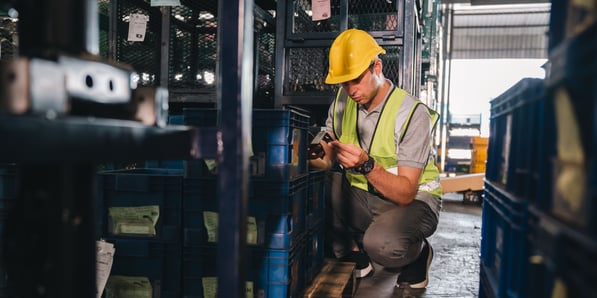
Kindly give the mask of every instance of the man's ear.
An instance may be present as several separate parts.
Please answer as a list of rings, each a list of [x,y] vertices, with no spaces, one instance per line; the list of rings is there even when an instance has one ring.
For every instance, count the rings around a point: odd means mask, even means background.
[[[377,76],[381,75],[383,64],[381,59],[376,59],[374,63],[374,71]]]

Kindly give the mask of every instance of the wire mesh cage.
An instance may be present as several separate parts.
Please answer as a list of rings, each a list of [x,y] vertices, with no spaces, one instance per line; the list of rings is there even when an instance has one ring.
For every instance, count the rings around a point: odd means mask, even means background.
[[[119,62],[125,63],[131,65],[139,75],[138,82],[139,86],[154,86],[159,85],[160,79],[161,51],[160,53],[161,37],[161,13],[158,7],[150,7],[150,0],[127,0],[125,1],[118,1],[118,6],[116,14],[117,22],[117,36],[115,41],[116,55],[115,59]],[[132,14],[139,14],[149,16],[143,41],[128,41],[129,25]]]
[[[312,94],[321,95],[333,95],[337,89],[337,85],[329,85],[324,83],[327,73],[329,65],[328,61],[329,51],[329,47],[316,47],[314,48],[289,48],[287,52],[287,67],[288,79],[284,87],[284,95],[290,96],[295,95],[308,95]],[[398,45],[384,45],[387,54],[379,56],[383,62],[383,70],[385,77],[391,80],[397,85],[399,84],[399,76],[401,68],[401,64],[402,47]]]
[[[169,60],[168,68],[169,78],[169,87],[176,89],[215,89],[217,44],[217,15],[218,1],[186,1],[187,5],[173,7],[171,13]]]
[[[17,24],[17,20],[9,17],[0,17],[0,61],[4,61],[9,60],[13,58],[18,55],[18,46],[17,48],[18,41]]]
[[[276,37],[274,32],[268,32],[263,30],[255,32],[255,40],[257,44],[257,54],[258,59],[256,62],[257,71],[254,104],[258,106],[269,106],[273,105],[274,99],[274,89],[275,67],[275,43]]]
[[[403,29],[400,21],[404,20],[401,16],[401,4],[403,1],[390,0],[384,1],[357,0],[359,1],[348,1],[348,28],[357,28],[368,31],[395,31]]]
[[[331,17],[325,20],[317,21],[312,20],[312,0],[297,0],[293,1],[291,19],[291,24],[290,29],[292,34],[327,32],[337,32],[341,30],[340,25],[340,12],[341,0],[331,0]]]
[[[290,20],[289,31],[289,35],[300,35],[307,39],[314,38],[322,33],[328,33],[339,32],[344,28],[341,28],[342,21],[347,17],[347,22],[349,28],[358,28],[367,31],[387,31],[402,32],[402,21],[403,1],[390,0],[382,1],[358,0],[332,0],[330,4],[330,18],[316,21],[312,20],[313,9],[311,0],[296,0],[292,2],[292,10],[289,14]],[[342,10],[342,5],[346,5],[348,9],[348,16]]]
[[[288,79],[284,90],[285,95],[303,94],[307,93],[328,94],[332,95],[336,88],[332,85],[328,85],[324,83],[325,76],[328,68],[328,58],[329,48],[323,48],[290,48],[287,52],[287,69]]]
[[[149,6],[148,0],[121,0],[118,5],[118,13],[117,17],[120,21],[118,26],[117,47],[117,60],[131,65],[139,74],[139,85],[160,85],[160,75],[167,75],[168,86],[172,99],[179,100],[215,101],[215,94],[217,83],[216,67],[218,60],[217,54],[218,40],[218,0],[202,1],[181,1],[181,5],[171,7],[169,17],[168,46],[168,62],[161,58],[162,28],[162,14],[158,8]],[[256,26],[255,35],[255,43],[256,91],[259,97],[273,99],[273,86],[275,63],[275,32],[266,31],[264,26]],[[149,16],[146,36],[144,42],[130,42],[126,40],[128,32],[128,19],[134,12]]]
[[[392,81],[395,84],[400,87],[400,75],[402,72],[402,61],[401,57],[403,56],[403,46],[393,45],[383,45],[383,47],[386,51],[386,55],[381,55],[380,57],[383,61],[383,70],[385,77]]]
[[[110,21],[110,0],[98,0],[99,25],[99,44],[100,56],[104,58],[109,58],[109,43]]]

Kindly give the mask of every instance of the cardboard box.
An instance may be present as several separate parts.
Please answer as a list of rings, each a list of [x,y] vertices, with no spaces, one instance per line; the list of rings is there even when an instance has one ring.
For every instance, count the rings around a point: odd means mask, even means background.
[[[444,177],[440,178],[440,185],[441,183],[443,193],[459,192],[471,190],[475,191],[484,189],[484,173],[477,173],[475,174],[468,174],[449,177]]]

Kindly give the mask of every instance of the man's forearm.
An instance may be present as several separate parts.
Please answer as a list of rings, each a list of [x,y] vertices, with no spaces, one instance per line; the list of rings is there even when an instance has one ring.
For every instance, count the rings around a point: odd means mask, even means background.
[[[401,205],[408,205],[413,201],[417,191],[418,185],[405,176],[397,175],[389,172],[376,162],[374,168],[371,172],[365,175],[369,183],[380,193],[387,199]]]

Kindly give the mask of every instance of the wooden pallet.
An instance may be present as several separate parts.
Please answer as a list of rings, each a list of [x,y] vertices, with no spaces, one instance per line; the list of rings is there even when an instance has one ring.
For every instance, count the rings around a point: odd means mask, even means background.
[[[353,297],[356,290],[356,279],[355,270],[356,264],[351,262],[341,262],[331,259],[326,259],[322,268],[317,276],[313,280],[309,287],[306,288],[303,295],[304,298],[330,298]]]

